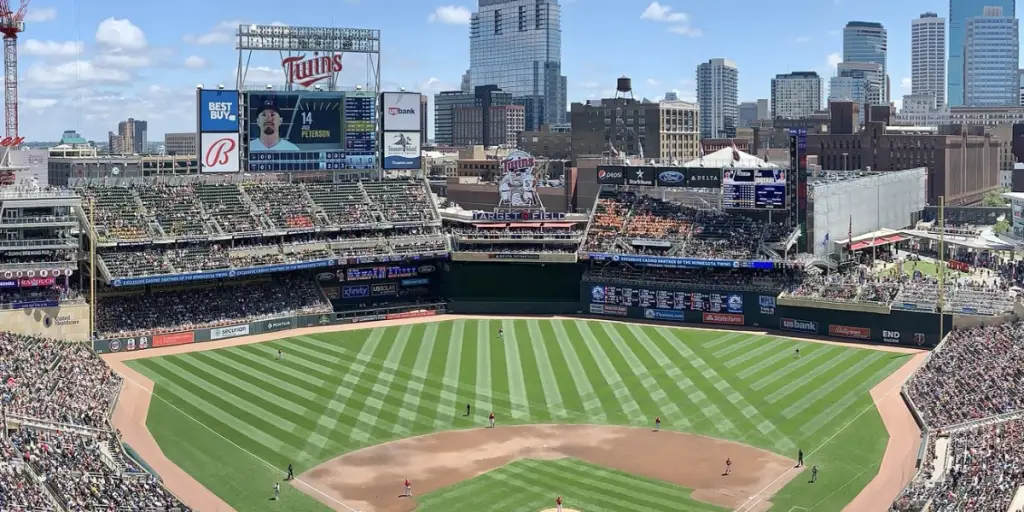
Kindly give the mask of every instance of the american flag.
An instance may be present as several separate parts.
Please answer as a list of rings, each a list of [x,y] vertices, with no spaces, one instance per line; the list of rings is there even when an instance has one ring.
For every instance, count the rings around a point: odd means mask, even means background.
[[[699,141],[698,143],[699,157],[702,163],[705,156],[705,152],[703,147],[703,143]]]
[[[732,157],[735,162],[740,162],[741,158],[740,152],[737,147],[734,140],[732,140],[731,143],[732,153]]]
[[[850,217],[848,233],[848,238],[847,249],[851,251],[852,251],[852,214]]]

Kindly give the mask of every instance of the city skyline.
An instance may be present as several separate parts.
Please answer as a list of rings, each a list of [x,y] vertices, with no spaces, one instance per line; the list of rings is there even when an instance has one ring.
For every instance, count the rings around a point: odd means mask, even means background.
[[[85,9],[71,0],[56,0],[31,4],[27,29],[20,42],[22,94],[21,117],[22,134],[32,140],[56,140],[64,129],[75,129],[91,140],[103,140],[112,123],[131,117],[149,120],[152,140],[166,132],[194,130],[194,116],[177,114],[193,110],[195,84],[233,84],[238,57],[231,36],[237,24],[254,22],[382,28],[382,87],[423,92],[431,98],[430,125],[433,130],[433,95],[442,90],[459,90],[462,76],[469,66],[469,21],[477,2],[444,1],[436,3],[397,0],[385,6],[365,0],[311,0],[306,9],[240,18],[234,5],[183,0],[172,7],[113,0],[96,9]],[[688,102],[696,99],[695,71],[698,64],[712,58],[728,58],[739,67],[738,101],[752,101],[770,96],[771,77],[795,71],[817,71],[827,84],[842,56],[842,29],[851,20],[880,22],[888,31],[888,62],[892,99],[899,105],[902,95],[911,92],[911,22],[927,10],[948,18],[949,0],[928,0],[907,5],[883,3],[879,0],[817,2],[794,0],[792,7],[799,19],[798,28],[774,36],[779,45],[760,45],[734,36],[737,31],[755,33],[784,19],[772,6],[751,3],[740,17],[726,5],[673,1],[624,4],[607,0],[560,0],[562,37],[561,74],[568,78],[567,103],[612,96],[616,78],[625,75],[632,77],[636,96],[656,100],[671,91]],[[250,68],[250,79],[280,83],[282,74],[275,54],[256,55]],[[202,12],[198,22],[183,25],[164,23],[173,11]],[[342,82],[365,75],[365,64],[348,55]],[[273,12],[270,0],[253,0],[247,12]],[[405,14],[379,23],[396,8]]]

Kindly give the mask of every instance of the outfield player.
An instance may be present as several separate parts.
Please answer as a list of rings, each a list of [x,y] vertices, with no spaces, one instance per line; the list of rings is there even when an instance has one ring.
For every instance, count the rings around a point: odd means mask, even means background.
[[[279,500],[280,490],[280,484],[275,482],[274,487],[274,495],[273,500]]]
[[[660,431],[661,422],[660,417],[661,416],[659,416],[655,418],[655,431]]]
[[[408,497],[412,497],[413,496],[411,488],[411,483],[407,478],[404,482],[405,492],[404,496]]]
[[[489,416],[489,428],[494,428],[495,426],[495,416],[493,412],[491,412]]]
[[[466,405],[466,415],[467,417],[470,416],[471,412],[471,406],[468,402]]]
[[[282,349],[278,349],[277,355],[277,359],[279,360],[283,360],[283,351]]]
[[[811,474],[811,478],[810,483],[815,483],[817,479],[818,469],[819,468],[815,465],[812,466]]]
[[[800,358],[800,349],[798,348],[796,348],[794,354],[794,359],[796,359]]]
[[[498,337],[499,339],[503,339],[503,330],[504,329],[500,328],[498,330]]]
[[[562,498],[563,497],[559,496],[556,499],[556,512],[562,512]]]
[[[732,468],[731,470],[732,463],[730,458],[727,458],[726,462],[724,463],[726,464],[725,475],[731,475]]]

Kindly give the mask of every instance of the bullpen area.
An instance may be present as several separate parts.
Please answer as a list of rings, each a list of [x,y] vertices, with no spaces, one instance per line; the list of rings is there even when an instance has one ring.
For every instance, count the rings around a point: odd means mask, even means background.
[[[500,319],[458,318],[343,330],[328,326],[291,332],[295,335],[267,341],[278,334],[103,356],[128,378],[114,423],[173,490],[198,483],[209,490],[198,509],[274,510],[455,511],[535,512],[553,507],[559,495],[567,508],[582,511],[843,510],[879,472],[889,435],[876,406],[881,382],[912,360],[897,347],[870,348],[798,340],[756,333],[666,327],[582,319]],[[183,469],[191,478],[160,470],[162,459]],[[149,450],[139,437],[152,434],[160,450]],[[414,497],[402,497],[405,478],[411,481]],[[143,422],[149,432],[132,432],[131,420]],[[287,465],[294,465],[295,480],[285,482]],[[806,458],[804,467],[794,468],[800,449]],[[280,500],[273,500],[275,482],[282,482]],[[811,466],[818,466],[817,482],[811,483]],[[487,428],[489,413],[495,414],[495,429]],[[661,418],[661,432],[654,432],[656,416]]]

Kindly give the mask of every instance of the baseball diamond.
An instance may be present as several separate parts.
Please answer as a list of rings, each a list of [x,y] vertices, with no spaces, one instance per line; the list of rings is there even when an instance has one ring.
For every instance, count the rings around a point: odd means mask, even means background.
[[[879,350],[805,341],[750,332],[725,332],[576,319],[463,318],[339,331],[329,327],[281,338],[274,334],[234,341],[221,349],[215,343],[159,349],[178,353],[138,352],[105,356],[133,382],[152,381],[153,393],[145,423],[167,457],[237,511],[265,507],[266,489],[292,463],[298,477],[281,492],[290,510],[320,510],[324,505],[339,510],[540,510],[557,494],[578,510],[760,510],[798,507],[837,510],[852,500],[877,473],[889,438],[869,391],[912,360],[895,346]],[[402,480],[411,479],[415,497],[398,498]],[[807,485],[810,463],[823,469],[818,483]],[[720,476],[726,457],[736,462],[732,476]],[[794,470],[797,451],[804,450],[808,466]],[[491,412],[497,417],[495,430],[483,429]],[[663,432],[653,432],[654,417],[661,417]]]

